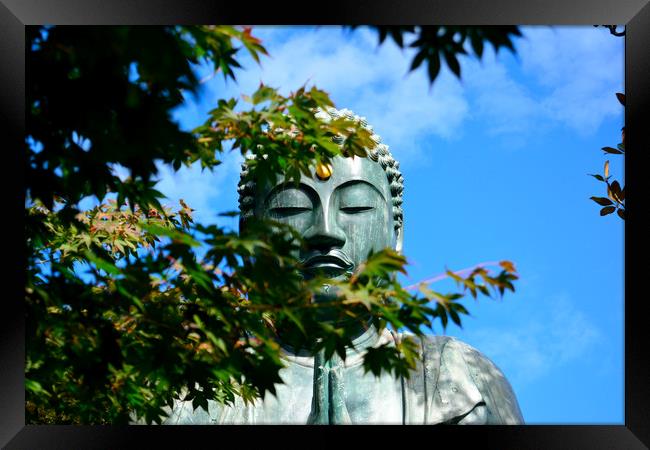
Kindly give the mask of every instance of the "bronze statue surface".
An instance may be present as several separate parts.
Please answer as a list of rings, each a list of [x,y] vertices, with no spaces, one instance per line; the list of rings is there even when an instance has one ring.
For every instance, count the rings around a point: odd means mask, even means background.
[[[380,334],[372,324],[360,322],[358,335],[343,361],[336,355],[326,362],[321,355],[313,356],[305,352],[295,352],[287,342],[283,344],[282,357],[286,367],[279,372],[284,384],[277,386],[276,396],[268,394],[250,406],[237,399],[232,407],[209,401],[208,412],[201,408],[193,409],[190,401],[177,401],[164,424],[438,424],[518,424],[524,421],[512,388],[500,370],[481,353],[455,338],[444,336],[428,336],[420,341],[420,360],[409,380],[383,373],[380,378],[363,371],[362,359],[365,348],[386,344],[392,345],[402,336],[385,329]],[[305,239],[307,247],[299,256],[305,267],[305,278],[321,271],[331,278],[341,278],[355,269],[367,256],[370,250],[376,251],[389,246],[401,252],[403,235],[403,219],[402,204],[403,180],[398,164],[378,136],[372,135],[377,145],[367,158],[334,158],[331,165],[317,167],[312,178],[303,177],[298,186],[283,183],[280,176],[275,184],[260,186],[242,177],[240,185],[240,206],[243,220],[250,216],[267,217],[292,225]],[[365,120],[353,115],[349,110],[332,110],[318,112],[325,121],[343,114],[366,125]]]

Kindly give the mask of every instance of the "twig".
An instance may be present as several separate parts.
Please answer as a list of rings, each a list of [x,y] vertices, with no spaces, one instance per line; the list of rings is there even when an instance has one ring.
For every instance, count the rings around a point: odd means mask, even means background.
[[[422,284],[430,284],[439,281],[448,277],[447,273],[442,273],[430,278],[428,278],[417,283],[408,286],[403,289],[408,290],[414,290],[418,288]],[[496,261],[490,261],[477,264],[469,268],[463,269],[452,273],[460,276],[463,274],[470,272],[478,268],[481,268],[485,266],[495,266],[500,263]]]

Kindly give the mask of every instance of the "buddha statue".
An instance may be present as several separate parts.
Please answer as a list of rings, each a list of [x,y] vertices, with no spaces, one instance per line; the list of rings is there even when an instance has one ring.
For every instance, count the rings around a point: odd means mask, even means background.
[[[253,403],[246,404],[238,397],[233,405],[228,406],[209,400],[207,411],[200,407],[194,410],[191,401],[177,401],[163,424],[522,424],[523,419],[513,390],[501,371],[479,351],[453,337],[430,334],[420,341],[420,361],[409,379],[385,373],[378,377],[362,368],[363,354],[369,347],[395,343],[400,335],[385,328],[380,334],[371,322],[357,323],[356,336],[343,361],[337,354],[325,361],[322,352],[313,357],[310,351],[294,349],[289,342],[281,342],[281,356],[286,366],[279,373],[284,383],[276,386],[276,395],[269,394]],[[377,135],[371,136],[376,145],[366,158],[335,157],[329,165],[316,166],[313,178],[302,177],[299,185],[283,183],[282,176],[273,184],[262,186],[248,179],[244,163],[239,190],[242,225],[251,217],[266,217],[292,225],[304,238],[307,247],[300,256],[306,278],[318,272],[340,280],[361,264],[371,250],[376,251],[389,247],[401,252],[403,239],[403,217],[402,204],[403,182],[398,163]],[[330,109],[317,113],[321,119],[328,120],[344,115],[372,131],[364,119],[347,110]]]

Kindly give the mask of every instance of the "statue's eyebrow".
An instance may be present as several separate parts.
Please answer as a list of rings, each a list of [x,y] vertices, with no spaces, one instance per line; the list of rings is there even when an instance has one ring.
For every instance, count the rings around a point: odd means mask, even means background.
[[[275,195],[283,191],[291,189],[300,190],[304,192],[310,199],[315,195],[317,196],[316,192],[311,186],[301,183],[297,186],[292,183],[280,183],[271,189],[264,199],[264,203],[267,204],[269,200]]]
[[[383,192],[379,189],[373,184],[365,180],[361,179],[352,179],[354,180],[349,180],[341,184],[335,188],[335,191],[341,189],[352,186],[352,185],[363,184],[370,186],[373,189],[381,196],[382,200],[386,201],[386,199]]]

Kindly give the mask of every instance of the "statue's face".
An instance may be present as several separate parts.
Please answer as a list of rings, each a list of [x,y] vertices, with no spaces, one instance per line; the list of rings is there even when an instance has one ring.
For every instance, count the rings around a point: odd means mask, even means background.
[[[369,252],[396,246],[390,189],[385,172],[379,164],[367,158],[353,158],[337,157],[332,160],[332,175],[327,179],[319,179],[316,175],[311,179],[303,176],[298,187],[293,183],[284,184],[279,176],[277,183],[257,190],[255,215],[290,224],[304,237],[307,246],[299,256],[305,267],[304,276],[309,277],[320,272],[331,278],[343,279],[346,272],[351,272],[368,257]]]

